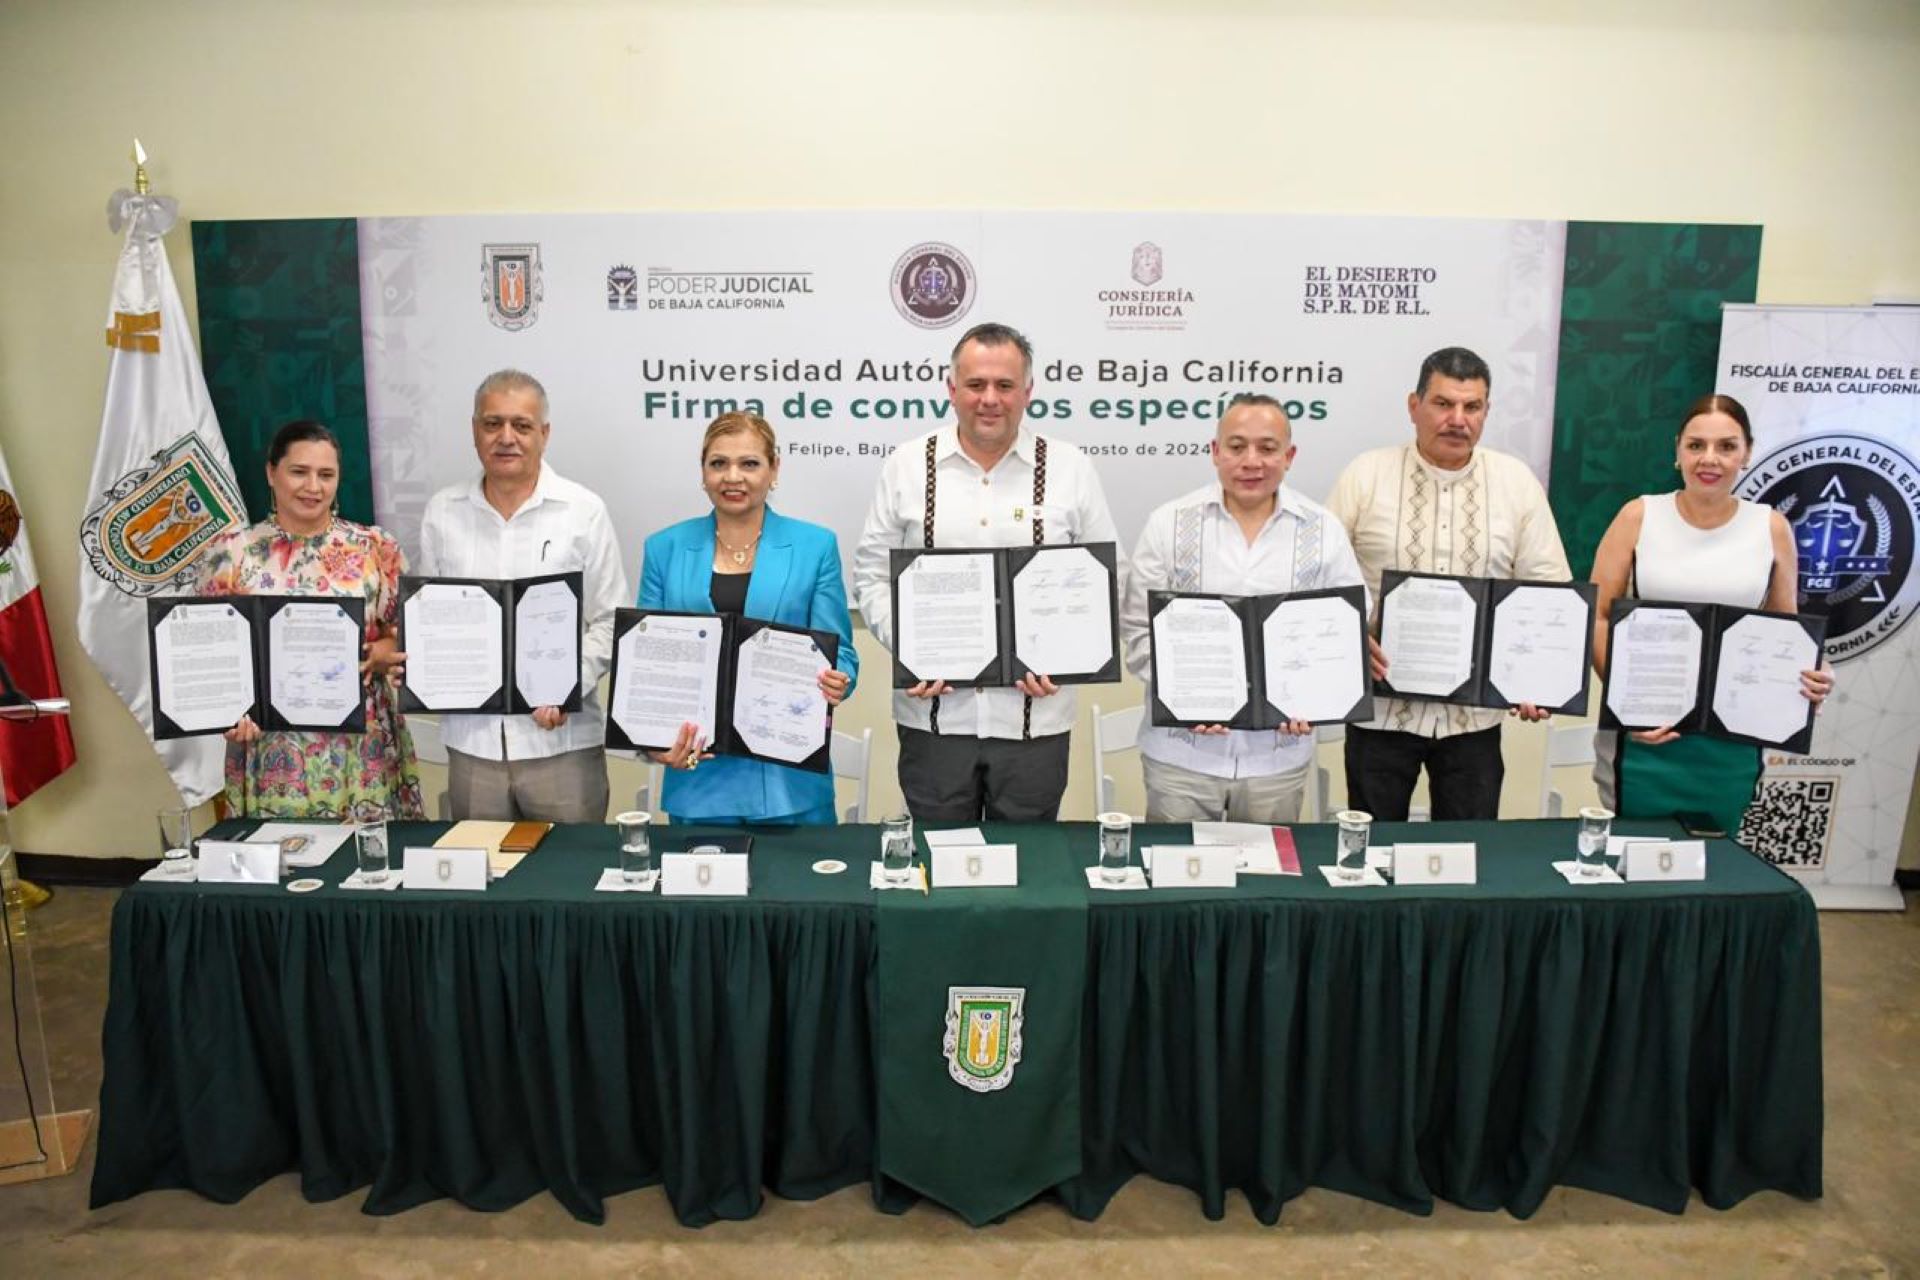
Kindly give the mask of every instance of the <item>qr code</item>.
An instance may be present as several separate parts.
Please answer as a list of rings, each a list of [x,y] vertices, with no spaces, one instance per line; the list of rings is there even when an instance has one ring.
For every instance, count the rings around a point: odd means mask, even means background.
[[[1738,841],[1774,865],[1814,869],[1825,867],[1839,781],[1832,778],[1762,778],[1739,826]]]

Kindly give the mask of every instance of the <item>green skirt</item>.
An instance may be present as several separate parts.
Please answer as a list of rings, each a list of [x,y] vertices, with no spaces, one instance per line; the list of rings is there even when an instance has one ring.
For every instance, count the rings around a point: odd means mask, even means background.
[[[1658,746],[1642,744],[1621,733],[1615,755],[1616,812],[1620,818],[1661,818],[1693,810],[1708,814],[1729,836],[1737,837],[1743,815],[1754,794],[1762,765],[1758,746],[1692,734]]]

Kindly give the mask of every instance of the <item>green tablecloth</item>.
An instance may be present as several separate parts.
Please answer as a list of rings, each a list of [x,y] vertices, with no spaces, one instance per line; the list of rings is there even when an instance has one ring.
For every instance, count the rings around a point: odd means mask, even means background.
[[[291,1169],[314,1200],[367,1188],[366,1211],[387,1214],[445,1195],[477,1208],[503,1208],[546,1188],[579,1218],[602,1221],[604,1196],[658,1181],[684,1223],[751,1215],[765,1190],[802,1199],[875,1177],[877,931],[863,870],[878,842],[872,828],[757,831],[751,899],[695,900],[591,892],[615,851],[611,828],[565,828],[485,895],[341,892],[349,851],[319,873],[330,887],[300,896],[275,887],[136,885],[115,906],[94,1205],[169,1186],[228,1201]],[[1530,1215],[1553,1184],[1586,1186],[1677,1212],[1693,1187],[1718,1208],[1765,1188],[1819,1195],[1822,1127],[1818,931],[1811,900],[1797,883],[1727,843],[1713,845],[1707,883],[1570,888],[1546,863],[1571,854],[1572,822],[1420,827],[1419,835],[1479,841],[1479,886],[1331,890],[1314,867],[1331,858],[1331,829],[1296,827],[1305,877],[1243,879],[1238,890],[1088,894],[1080,1079],[1081,1171],[1056,1189],[1072,1212],[1090,1218],[1136,1172],[1194,1187],[1210,1217],[1237,1187],[1266,1222],[1306,1186],[1330,1187],[1422,1212],[1437,1198]],[[1025,876],[1095,860],[1092,827],[1006,827],[988,836],[1022,843]],[[397,827],[394,846],[431,842],[436,826]],[[1137,843],[1185,840],[1185,828],[1141,828]],[[854,864],[838,877],[809,870],[824,855]],[[1620,824],[1622,834],[1667,832],[1664,823]]]

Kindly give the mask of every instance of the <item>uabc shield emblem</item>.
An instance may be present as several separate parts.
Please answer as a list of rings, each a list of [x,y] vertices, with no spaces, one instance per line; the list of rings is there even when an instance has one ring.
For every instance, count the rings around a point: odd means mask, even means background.
[[[483,298],[490,322],[503,330],[515,332],[528,328],[536,322],[543,295],[539,244],[485,244],[483,248]]]
[[[1835,662],[1860,657],[1897,632],[1920,603],[1920,575],[1915,572],[1916,535],[1920,533],[1920,469],[1897,447],[1873,437],[1848,433],[1798,439],[1760,459],[1740,482],[1738,495],[1776,508],[1791,524],[1798,558],[1798,601],[1800,610],[1828,617],[1827,652]]]
[[[80,533],[81,548],[94,572],[126,593],[140,597],[183,585],[178,579],[218,535],[244,521],[244,508],[226,467],[211,454],[203,440],[190,433],[118,479],[87,514]]]
[[[983,1093],[1004,1089],[1011,1081],[1022,1054],[1025,988],[1013,987],[949,987],[942,1052],[952,1080],[973,1091]]]

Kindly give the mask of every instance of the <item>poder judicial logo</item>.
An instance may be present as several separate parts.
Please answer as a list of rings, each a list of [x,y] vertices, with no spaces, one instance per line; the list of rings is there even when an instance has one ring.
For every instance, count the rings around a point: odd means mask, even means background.
[[[127,594],[145,596],[176,584],[174,579],[194,562],[209,542],[241,521],[242,502],[225,468],[213,458],[198,435],[188,434],[120,477],[87,513],[80,534],[81,549],[95,573]]]
[[[1798,597],[1800,609],[1828,617],[1827,654],[1837,662],[1862,656],[1899,631],[1920,603],[1920,574],[1915,573],[1915,552],[1920,533],[1920,470],[1903,451],[1882,439],[1844,432],[1800,439],[1772,451],[1751,468],[1737,488],[1738,495],[1776,508],[1791,524],[1798,558]]]
[[[942,1049],[952,1080],[977,1093],[995,1092],[1009,1085],[1022,1055],[1025,989],[1016,987],[954,987],[949,987]]]
[[[610,268],[606,277],[606,294],[607,308],[611,311],[633,311],[638,309],[638,272],[630,265],[621,264]]]
[[[891,289],[894,306],[905,319],[922,328],[942,328],[953,324],[971,309],[977,282],[972,264],[958,248],[942,242],[924,242],[909,249],[897,259],[892,270]]]
[[[801,270],[763,271],[687,270],[649,265],[646,280],[647,309],[651,311],[783,311],[814,293],[814,272]]]
[[[484,301],[489,320],[497,327],[510,332],[517,332],[532,326],[537,320],[544,289],[541,271],[540,247],[537,243],[483,244],[482,280]]]

